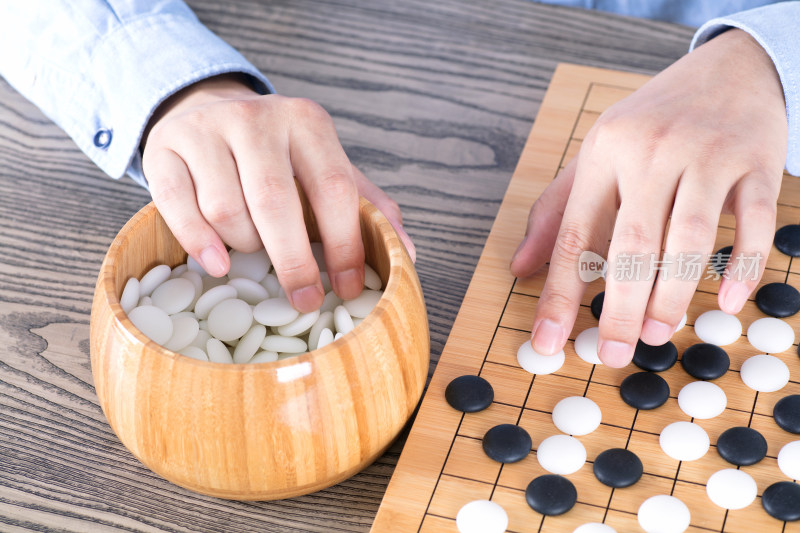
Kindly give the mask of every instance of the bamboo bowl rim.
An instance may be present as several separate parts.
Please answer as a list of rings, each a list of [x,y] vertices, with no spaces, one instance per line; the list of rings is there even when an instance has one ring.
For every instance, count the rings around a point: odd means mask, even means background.
[[[163,357],[167,357],[178,363],[205,366],[210,370],[217,370],[245,372],[263,372],[274,373],[277,369],[294,366],[322,357],[330,357],[338,353],[336,340],[321,348],[282,360],[255,364],[247,363],[222,363],[198,360],[167,349],[150,339],[135,327],[120,305],[116,283],[116,277],[118,266],[118,258],[125,253],[124,247],[130,235],[145,218],[151,216],[161,216],[152,200],[131,217],[120,230],[111,243],[98,276],[98,287],[102,291],[103,303],[110,307],[113,317],[118,323],[130,341],[143,345],[149,351]],[[359,202],[359,219],[361,223],[374,226],[385,247],[389,260],[389,270],[384,293],[373,310],[365,317],[361,323],[339,340],[351,335],[363,325],[368,325],[386,313],[387,303],[398,290],[400,285],[400,273],[405,262],[411,263],[410,257],[393,227],[380,210],[361,196]],[[310,222],[306,218],[306,226]]]

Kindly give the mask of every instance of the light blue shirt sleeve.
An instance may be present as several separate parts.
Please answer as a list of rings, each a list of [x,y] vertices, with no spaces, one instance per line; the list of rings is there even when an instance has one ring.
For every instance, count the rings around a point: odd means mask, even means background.
[[[697,31],[691,44],[691,50],[731,27],[738,28],[750,34],[764,49],[773,61],[783,86],[788,124],[788,139],[786,168],[792,175],[800,176],[800,1],[778,3],[742,12],[708,21]]]
[[[274,91],[269,81],[239,53],[202,25],[191,10],[180,0],[26,0],[4,2],[0,19],[0,75],[70,135],[80,149],[111,177],[119,178],[126,173],[146,187],[139,149],[141,138],[150,117],[161,102],[181,89],[203,79],[225,73],[242,73],[250,76],[255,89],[263,94]]]

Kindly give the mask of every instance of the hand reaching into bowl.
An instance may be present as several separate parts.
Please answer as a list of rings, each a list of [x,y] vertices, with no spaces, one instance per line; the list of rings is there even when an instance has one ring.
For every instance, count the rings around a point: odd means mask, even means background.
[[[310,248],[294,177],[303,188],[317,218],[333,290],[344,299],[354,298],[362,290],[364,277],[364,253],[358,216],[359,194],[374,204],[392,223],[413,259],[415,255],[414,246],[403,229],[399,206],[349,162],[339,141],[331,118],[316,102],[277,95],[259,95],[238,75],[225,75],[202,81],[180,92],[162,105],[152,120],[143,144],[143,166],[155,204],[182,247],[212,275],[223,276],[231,266],[224,242],[239,251],[252,252],[266,246],[280,281],[294,307],[305,313],[320,307],[324,296],[320,274]]]

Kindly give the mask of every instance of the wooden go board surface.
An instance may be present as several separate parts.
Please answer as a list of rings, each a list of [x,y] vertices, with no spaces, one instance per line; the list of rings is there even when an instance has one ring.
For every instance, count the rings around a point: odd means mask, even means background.
[[[728,403],[724,413],[710,420],[696,420],[708,433],[713,446],[702,459],[690,462],[675,461],[660,451],[659,432],[671,422],[691,419],[677,407],[677,392],[693,379],[678,364],[662,374],[672,390],[666,404],[652,411],[638,411],[620,400],[619,385],[626,376],[640,369],[631,364],[623,370],[587,364],[576,355],[571,342],[580,331],[598,325],[589,308],[590,299],[604,288],[602,279],[589,284],[567,347],[565,365],[555,374],[534,376],[520,368],[515,358],[518,347],[530,337],[531,321],[547,271],[525,280],[513,278],[507,267],[524,231],[530,206],[556,174],[578,150],[583,137],[602,111],[640,86],[649,78],[641,75],[561,64],[555,73],[490,234],[463,303],[380,508],[372,531],[418,532],[456,531],[455,517],[461,506],[475,499],[490,499],[502,505],[509,515],[509,532],[569,532],[585,522],[606,522],[620,533],[640,531],[636,516],[639,505],[650,496],[669,493],[681,499],[692,512],[690,531],[759,533],[800,532],[800,522],[784,523],[769,516],[761,506],[760,495],[769,484],[786,479],[777,467],[776,456],[782,445],[799,438],[779,428],[771,417],[773,404],[785,395],[800,393],[800,365],[795,346],[779,356],[789,365],[792,380],[782,391],[759,394],[743,385],[738,372],[744,359],[757,353],[744,336],[725,348],[731,359],[731,370],[715,381],[727,393]],[[529,508],[523,492],[530,481],[544,472],[534,454],[542,439],[560,432],[552,424],[551,411],[560,398],[584,394],[600,406],[604,422],[591,434],[577,438],[586,446],[588,461],[578,472],[568,476],[578,490],[578,504],[563,516],[545,517]],[[705,493],[705,481],[717,470],[732,467],[716,453],[715,440],[726,428],[748,424],[762,433],[769,443],[767,458],[744,469],[756,480],[759,498],[744,510],[727,511],[714,505]],[[645,473],[640,481],[626,489],[612,489],[595,480],[591,462],[600,452],[613,447],[629,448],[642,459]],[[482,437],[489,428],[502,423],[518,423],[532,435],[534,452],[518,463],[502,464],[489,459],[482,450]],[[465,374],[479,374],[494,386],[494,403],[482,412],[464,414],[448,406],[443,393],[450,380]],[[716,308],[718,280],[702,280],[688,312],[688,323],[672,339],[680,352],[698,340],[691,325],[702,312]],[[785,175],[779,202],[778,226],[800,223],[800,180]],[[762,283],[784,280],[800,288],[800,264],[773,248]],[[734,217],[722,216],[715,250],[733,243]],[[750,300],[739,315],[745,333],[751,322],[764,316]],[[787,319],[798,332],[800,315]]]

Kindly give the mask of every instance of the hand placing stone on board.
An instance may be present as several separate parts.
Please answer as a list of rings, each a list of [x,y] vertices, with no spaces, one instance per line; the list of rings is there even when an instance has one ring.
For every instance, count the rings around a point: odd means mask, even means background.
[[[597,353],[604,364],[617,367],[630,363],[638,338],[651,345],[663,345],[677,328],[700,278],[683,279],[675,275],[655,277],[646,273],[663,248],[667,258],[689,253],[712,255],[719,213],[730,212],[738,218],[732,257],[761,255],[755,277],[723,279],[719,292],[720,309],[737,314],[759,281],[771,245],[775,224],[776,205],[787,148],[787,117],[781,84],[773,63],[759,44],[743,31],[731,29],[702,45],[602,114],[584,140],[580,152],[552,182],[531,209],[526,235],[511,262],[511,272],[518,277],[529,276],[550,260],[548,276],[533,320],[532,341],[535,351],[545,355],[560,351],[571,332],[586,284],[580,280],[578,263],[581,253],[589,250],[609,258]],[[645,261],[640,275],[629,279],[615,275],[624,258],[637,254]],[[671,216],[669,231],[665,236],[667,220]]]
[[[302,313],[320,309],[325,293],[307,236],[294,176],[308,197],[318,221],[331,282],[338,297],[348,300],[358,295],[364,283],[364,255],[358,213],[358,196],[364,196],[386,215],[414,259],[414,247],[404,230],[398,205],[350,163],[340,144],[331,117],[316,103],[303,99],[257,94],[238,76],[228,75],[207,79],[179,92],[161,106],[150,123],[143,145],[143,167],[157,208],[182,246],[210,274],[217,277],[227,274],[231,262],[223,242],[241,252],[254,252],[264,246],[270,254],[279,280],[293,306]]]

